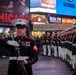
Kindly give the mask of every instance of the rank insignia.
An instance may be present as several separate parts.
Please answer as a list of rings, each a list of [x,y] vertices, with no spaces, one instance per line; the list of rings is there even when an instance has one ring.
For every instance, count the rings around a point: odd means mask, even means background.
[[[35,44],[33,47],[33,50],[37,52],[38,50],[37,46]]]

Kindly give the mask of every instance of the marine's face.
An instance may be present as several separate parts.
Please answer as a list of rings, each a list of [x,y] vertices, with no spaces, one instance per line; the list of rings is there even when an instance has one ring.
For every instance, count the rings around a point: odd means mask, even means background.
[[[24,36],[26,32],[26,27],[19,26],[15,28],[17,29],[16,30],[17,36]]]

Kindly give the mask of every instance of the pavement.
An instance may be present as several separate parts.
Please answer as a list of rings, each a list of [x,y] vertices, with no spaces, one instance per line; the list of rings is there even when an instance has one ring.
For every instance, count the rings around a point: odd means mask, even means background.
[[[38,59],[39,57],[39,59],[36,63],[32,65],[33,71],[33,75],[72,75],[73,71],[70,71],[70,67],[69,69],[64,62],[57,58],[45,56],[39,55]],[[8,58],[3,58],[5,59],[1,58],[0,59],[0,75],[7,75],[8,63]]]
[[[39,61],[35,64],[33,65],[33,69],[34,75],[72,75],[73,73],[73,71],[70,71],[70,67],[69,69],[64,62],[57,58],[52,57],[42,56],[40,54],[39,59]]]
[[[8,58],[0,58],[0,75],[7,75],[8,63]]]

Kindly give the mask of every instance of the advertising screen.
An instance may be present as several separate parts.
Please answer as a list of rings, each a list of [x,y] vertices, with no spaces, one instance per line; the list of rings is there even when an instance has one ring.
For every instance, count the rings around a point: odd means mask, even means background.
[[[75,24],[75,19],[69,18],[62,18],[62,24]]]
[[[11,24],[14,19],[22,18],[23,19],[27,19],[28,21],[29,15],[28,17],[29,13],[29,0],[0,0],[0,25],[11,25]]]
[[[56,0],[30,0],[30,7],[31,7],[30,11],[33,12],[41,12],[52,13],[56,13]]]
[[[57,16],[53,17],[55,16],[48,16],[48,19],[49,23],[57,24],[61,24],[61,18],[59,17],[55,17]]]
[[[61,0],[56,0],[56,14],[68,15],[72,16],[76,16],[76,0],[63,0],[59,1]]]
[[[30,0],[30,5],[31,9],[30,7],[30,12],[38,12],[51,13],[63,15],[76,16],[76,0],[35,0],[37,1],[33,0]]]
[[[32,24],[47,24],[47,18],[46,20],[45,15],[36,14],[32,14],[31,16],[31,20]]]

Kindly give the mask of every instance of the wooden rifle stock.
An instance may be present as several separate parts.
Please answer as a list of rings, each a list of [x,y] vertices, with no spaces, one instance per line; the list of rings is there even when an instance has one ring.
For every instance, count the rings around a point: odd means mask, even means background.
[[[23,60],[18,60],[18,65],[22,74],[24,75],[28,75],[26,69],[25,64]],[[19,50],[17,50],[18,56],[20,56],[20,54]]]
[[[27,75],[26,69],[24,63],[24,61],[18,61],[18,65],[22,74],[25,75]]]

